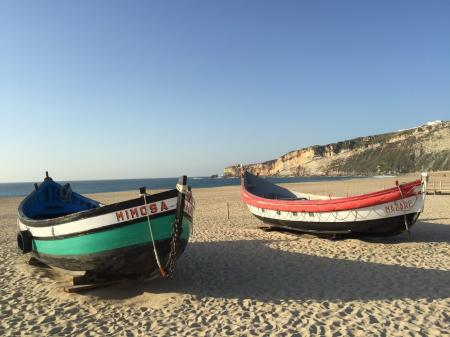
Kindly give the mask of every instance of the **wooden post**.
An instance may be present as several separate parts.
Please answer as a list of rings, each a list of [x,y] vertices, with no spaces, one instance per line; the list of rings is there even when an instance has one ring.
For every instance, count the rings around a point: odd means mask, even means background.
[[[176,219],[177,219],[179,223],[180,229],[182,228],[182,223],[184,210],[185,200],[185,193],[181,191],[178,191],[177,207],[176,212]],[[187,181],[187,176],[181,176],[178,181],[178,185],[182,188],[186,185]]]
[[[230,218],[229,203],[228,201],[227,203],[227,217],[228,221]]]

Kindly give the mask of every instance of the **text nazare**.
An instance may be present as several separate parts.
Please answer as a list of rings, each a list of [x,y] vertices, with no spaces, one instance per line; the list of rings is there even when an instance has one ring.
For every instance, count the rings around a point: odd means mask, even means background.
[[[385,212],[386,214],[390,214],[396,212],[401,212],[409,210],[413,207],[413,204],[412,200],[402,200],[400,201],[395,201],[395,202],[385,206]]]

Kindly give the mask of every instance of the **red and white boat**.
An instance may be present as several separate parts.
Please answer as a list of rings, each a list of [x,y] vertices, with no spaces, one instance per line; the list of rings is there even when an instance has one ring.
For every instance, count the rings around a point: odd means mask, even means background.
[[[305,232],[338,236],[380,236],[393,235],[409,230],[414,225],[423,209],[426,194],[427,174],[423,172],[420,180],[402,184],[397,183],[395,187],[367,194],[350,197],[342,197],[336,198],[295,192],[272,183],[243,170],[241,182],[242,188],[241,193],[242,199],[247,205],[251,213],[264,222],[274,227],[285,228]]]

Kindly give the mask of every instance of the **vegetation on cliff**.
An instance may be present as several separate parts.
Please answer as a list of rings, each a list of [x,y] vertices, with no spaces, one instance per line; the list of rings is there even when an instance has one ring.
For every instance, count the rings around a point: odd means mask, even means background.
[[[245,165],[246,169],[256,174],[267,176],[300,176],[323,175],[363,175],[394,174],[423,171],[450,170],[450,122],[441,122],[396,132],[358,138],[325,145],[317,145],[289,152],[277,159],[255,164]],[[239,176],[239,168],[234,165],[224,169],[224,176]]]

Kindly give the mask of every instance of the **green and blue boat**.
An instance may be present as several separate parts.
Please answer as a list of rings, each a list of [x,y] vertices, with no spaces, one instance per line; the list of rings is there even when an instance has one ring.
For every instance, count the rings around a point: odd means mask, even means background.
[[[52,180],[48,175],[40,185],[35,184],[35,190],[22,201],[18,209],[18,222],[19,232],[17,236],[18,247],[24,253],[30,253],[42,263],[70,271],[84,271],[94,277],[123,276],[153,274],[159,271],[163,275],[172,274],[176,259],[184,252],[192,231],[194,203],[190,187],[186,185],[186,176],[181,177],[175,189],[149,195],[142,187],[138,198],[107,205],[81,195],[72,191],[69,184],[61,185]]]

